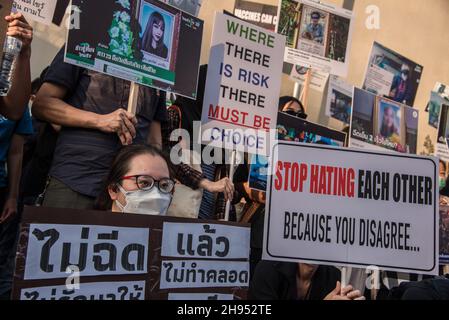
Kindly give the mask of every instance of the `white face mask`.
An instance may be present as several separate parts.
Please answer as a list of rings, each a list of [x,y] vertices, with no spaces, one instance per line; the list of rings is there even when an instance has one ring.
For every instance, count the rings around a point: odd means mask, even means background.
[[[117,199],[115,202],[118,208],[124,213],[129,213],[149,215],[166,215],[167,212],[172,200],[172,194],[167,194],[161,193],[157,186],[154,187],[149,191],[138,190],[134,191],[128,191],[124,190],[121,186],[118,186],[119,189],[125,197],[126,205],[122,205]]]

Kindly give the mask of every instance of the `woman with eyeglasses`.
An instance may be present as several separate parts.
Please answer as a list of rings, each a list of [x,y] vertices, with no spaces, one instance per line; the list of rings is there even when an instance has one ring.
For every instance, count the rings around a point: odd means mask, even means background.
[[[124,147],[118,154],[113,162],[101,193],[96,202],[96,209],[103,210],[108,210],[119,213],[129,213],[151,215],[165,215],[171,203],[175,186],[175,182],[171,177],[169,164],[164,155],[157,149],[151,146],[137,145]]]

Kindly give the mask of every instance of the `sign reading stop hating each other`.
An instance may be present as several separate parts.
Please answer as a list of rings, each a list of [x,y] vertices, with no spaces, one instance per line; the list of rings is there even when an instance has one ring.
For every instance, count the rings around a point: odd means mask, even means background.
[[[277,118],[277,109],[281,83],[283,56],[285,37],[224,14],[216,13],[208,70],[202,118],[202,143],[222,148],[258,154],[268,154],[270,147],[270,130],[275,129]]]
[[[438,170],[437,160],[433,158],[339,149],[321,146],[301,145],[283,142],[274,146],[272,157],[274,159],[269,180],[267,210],[265,221],[264,259],[269,260],[304,262],[319,264],[362,267],[373,266],[386,270],[432,274],[438,274]]]

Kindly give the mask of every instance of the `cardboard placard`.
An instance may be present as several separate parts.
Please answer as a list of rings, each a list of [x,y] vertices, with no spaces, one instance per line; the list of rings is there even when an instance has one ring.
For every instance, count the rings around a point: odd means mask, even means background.
[[[438,209],[438,164],[435,158],[386,153],[368,152],[304,144],[300,145],[279,142],[273,149],[273,163],[270,173],[266,209],[263,259],[269,260],[356,267],[378,266],[381,270],[386,270],[438,275]]]
[[[277,134],[276,138],[280,141],[288,141],[300,143],[305,143],[325,145],[336,146],[341,147],[345,146],[347,137],[345,133],[322,126],[296,117],[283,113],[279,113],[278,117]],[[266,192],[267,186],[269,164],[269,160],[266,156],[256,155],[251,158],[249,177],[249,188],[256,190]]]
[[[423,66],[416,63],[392,50],[387,48],[376,42],[375,41],[371,52],[364,83],[363,88],[364,89],[378,95],[389,98],[397,102],[405,104],[409,106],[414,106],[414,103],[421,77],[423,72]]]
[[[340,78],[336,76],[331,76],[330,78],[327,98],[326,109],[325,114],[330,117],[337,120],[342,122],[346,125],[350,124],[352,109],[353,91],[354,87]]]
[[[29,207],[25,209],[20,235],[15,271],[13,295],[14,299],[34,300],[133,300],[168,299],[169,294],[201,294],[211,296],[218,294],[241,299],[246,297],[246,291],[249,284],[249,245],[250,231],[248,227],[231,223],[210,222],[186,219],[89,211]],[[79,289],[71,286],[79,281]]]
[[[203,21],[180,10],[156,0],[138,0],[122,1],[106,0],[102,1],[90,0],[72,0],[72,7],[80,11],[80,27],[69,29],[65,58],[66,62],[133,82],[196,99],[203,26]]]
[[[270,130],[275,129],[277,117],[277,109],[281,84],[282,68],[282,56],[285,41],[284,37],[233,17],[216,12],[207,77],[202,116],[202,143],[219,148],[234,150],[256,154],[268,154],[270,146]]]
[[[245,0],[236,0],[234,8],[234,15],[239,18],[243,20],[253,24],[271,31],[275,31],[277,23],[277,18],[278,7]]]
[[[306,0],[280,0],[277,31],[287,37],[287,46],[285,52],[284,61],[291,64],[303,66],[343,77],[347,76],[349,64],[349,56],[352,40],[352,35],[354,23],[354,16],[352,11],[340,8],[334,5],[321,2]]]
[[[367,91],[358,88],[354,88],[351,123],[350,147],[368,150],[382,151],[387,150],[403,153],[416,154],[417,150],[419,111],[415,109],[391,100],[373,94]]]

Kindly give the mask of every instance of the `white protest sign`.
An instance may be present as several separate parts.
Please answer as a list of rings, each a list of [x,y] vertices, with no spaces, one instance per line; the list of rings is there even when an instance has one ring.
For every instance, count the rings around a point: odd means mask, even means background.
[[[187,225],[183,223],[174,223],[164,222],[161,255],[163,257],[171,257],[221,259],[246,259],[249,257],[250,239],[250,229],[231,226],[208,224],[201,225],[199,224],[193,224]]]
[[[280,92],[285,38],[277,34],[224,14],[216,13],[209,61],[202,116],[202,143],[221,148],[257,154],[268,154],[270,149],[269,132],[276,127],[278,101]]]
[[[27,19],[30,19],[43,24],[50,25],[52,22],[55,11],[57,0],[15,0],[13,3],[13,10],[23,13]]]
[[[438,93],[443,99],[445,99],[449,100],[449,86],[447,86],[444,84],[437,82],[435,86],[433,91]]]
[[[147,267],[149,232],[149,228],[131,228],[107,226],[80,225],[31,224],[29,237],[24,280],[62,278],[67,278],[66,269],[71,266],[78,266],[81,276],[142,274],[147,272]]]
[[[351,150],[312,145],[302,145],[280,142],[273,149],[273,162],[267,197],[267,212],[265,218],[264,251],[263,258],[267,260],[301,262],[316,264],[359,267],[376,266],[384,270],[430,274],[438,274],[438,165],[435,158]]]
[[[331,76],[329,82],[329,86],[326,105],[325,114],[330,117],[335,119],[341,121],[347,125],[349,125],[352,112],[353,86],[337,76]]]

